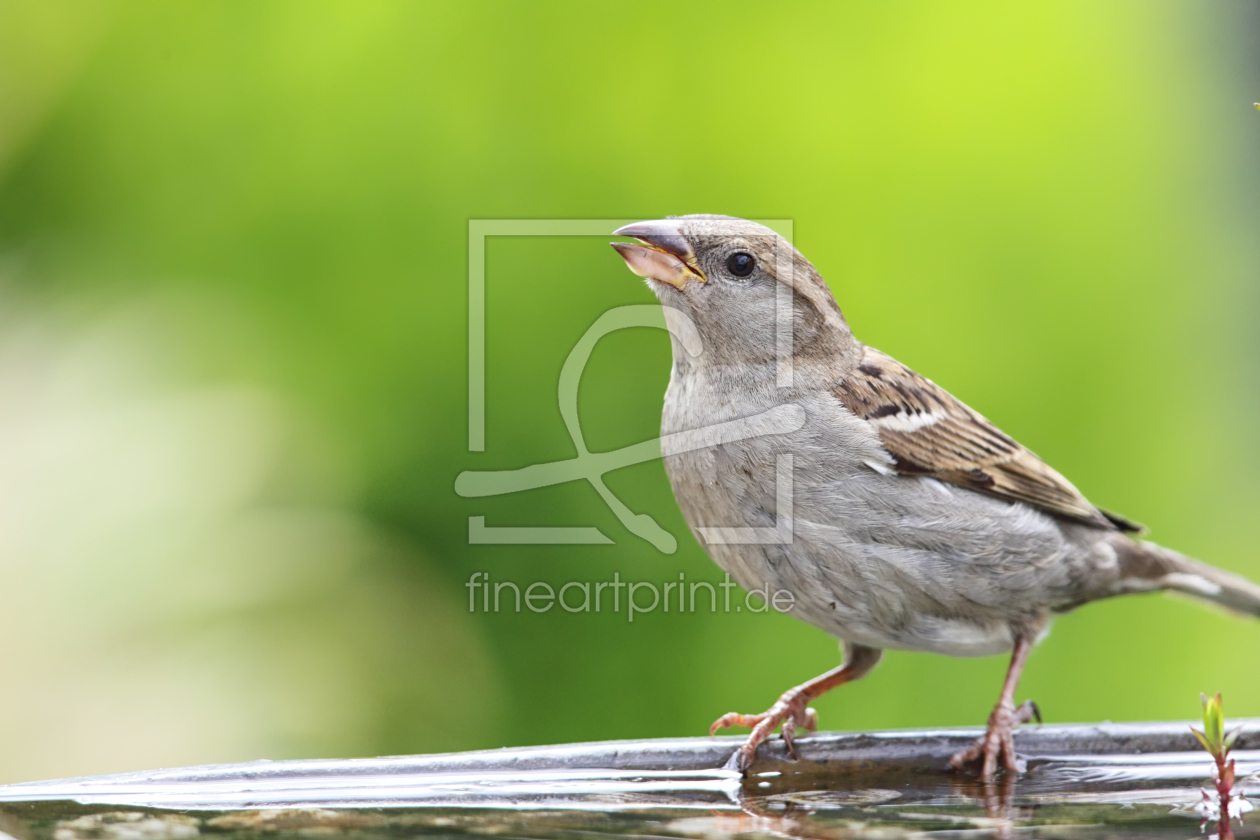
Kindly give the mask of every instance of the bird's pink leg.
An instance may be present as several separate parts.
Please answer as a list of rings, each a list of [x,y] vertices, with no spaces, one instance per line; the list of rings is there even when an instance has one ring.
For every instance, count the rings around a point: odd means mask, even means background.
[[[786,691],[767,712],[755,715],[745,715],[733,712],[723,715],[710,726],[709,735],[715,734],[719,729],[734,726],[751,727],[753,731],[727,762],[726,767],[744,772],[751,766],[757,747],[768,738],[776,727],[782,724],[782,735],[790,755],[796,756],[794,739],[797,728],[813,731],[817,728],[817,716],[813,709],[807,708],[810,702],[835,687],[862,677],[877,664],[882,654],[881,650],[845,642],[845,664],[814,679]]]
[[[1018,774],[1024,769],[1016,754],[1012,735],[1019,725],[1035,718],[1040,722],[1040,714],[1035,702],[1027,701],[1017,708],[1014,703],[1015,692],[1032,645],[1028,639],[1022,636],[1017,639],[999,701],[989,718],[985,734],[981,736],[969,747],[957,753],[951,758],[950,766],[956,770],[982,757],[981,779],[988,780],[995,775],[999,758],[1007,771]]]

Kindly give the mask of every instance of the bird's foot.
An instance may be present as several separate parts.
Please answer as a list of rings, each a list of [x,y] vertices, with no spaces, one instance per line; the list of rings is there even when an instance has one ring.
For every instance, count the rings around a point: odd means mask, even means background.
[[[727,762],[725,768],[745,773],[752,764],[755,752],[758,746],[770,737],[776,727],[782,725],[781,734],[788,752],[794,760],[798,758],[795,745],[795,736],[798,729],[814,732],[817,728],[817,716],[814,710],[807,707],[810,697],[800,686],[784,693],[770,709],[763,714],[747,715],[734,712],[723,715],[712,724],[709,730],[711,737],[720,729],[734,726],[751,727],[752,731],[743,745],[739,747]]]
[[[981,778],[987,781],[995,775],[999,759],[1006,770],[1011,773],[1022,773],[1026,768],[1025,763],[1018,758],[1014,747],[1013,734],[1020,724],[1026,723],[1035,718],[1039,724],[1042,719],[1038,707],[1030,699],[1017,708],[1010,704],[1002,704],[995,708],[989,718],[985,734],[977,738],[971,746],[955,754],[950,761],[951,768],[957,770],[979,759],[983,759]]]

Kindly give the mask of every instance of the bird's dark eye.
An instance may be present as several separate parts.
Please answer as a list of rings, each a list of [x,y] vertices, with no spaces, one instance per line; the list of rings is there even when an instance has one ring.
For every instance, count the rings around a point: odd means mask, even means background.
[[[756,259],[751,255],[744,252],[736,252],[728,257],[726,264],[728,271],[733,275],[737,277],[747,277],[752,273],[756,265]]]

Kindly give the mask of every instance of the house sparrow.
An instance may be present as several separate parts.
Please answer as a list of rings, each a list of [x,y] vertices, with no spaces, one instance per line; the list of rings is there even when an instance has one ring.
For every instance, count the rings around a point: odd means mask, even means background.
[[[798,431],[729,442],[665,456],[666,471],[687,523],[715,562],[746,589],[789,590],[795,597],[794,615],[843,640],[843,665],[788,691],[763,715],[723,714],[710,729],[747,726],[753,731],[726,766],[746,772],[758,747],[779,725],[790,753],[797,728],[816,729],[812,699],[873,669],[885,648],[973,656],[1012,652],[1009,670],[984,734],[950,761],[955,770],[977,760],[987,780],[1001,767],[1019,773],[1012,733],[1039,712],[1031,701],[1015,706],[1015,688],[1032,645],[1047,632],[1052,615],[1091,601],[1128,593],[1173,589],[1260,617],[1260,585],[1132,536],[1141,527],[1092,505],[1068,480],[941,387],[854,337],[829,288],[809,261],[769,228],[734,217],[695,215],[627,225],[613,233],[639,241],[612,245],[663,302],[692,321],[704,346],[695,357],[676,339],[662,422],[662,434],[701,429],[792,403],[804,410],[805,422]],[[789,506],[783,506],[783,463],[790,464]]]

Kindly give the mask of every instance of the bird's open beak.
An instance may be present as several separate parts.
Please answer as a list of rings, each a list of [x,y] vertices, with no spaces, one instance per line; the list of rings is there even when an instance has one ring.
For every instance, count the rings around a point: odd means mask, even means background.
[[[625,260],[631,271],[637,275],[672,285],[680,290],[689,277],[702,283],[706,281],[705,275],[697,265],[694,252],[688,241],[682,235],[677,222],[668,220],[632,223],[615,230],[612,234],[635,238],[646,247],[625,243],[610,243]]]

